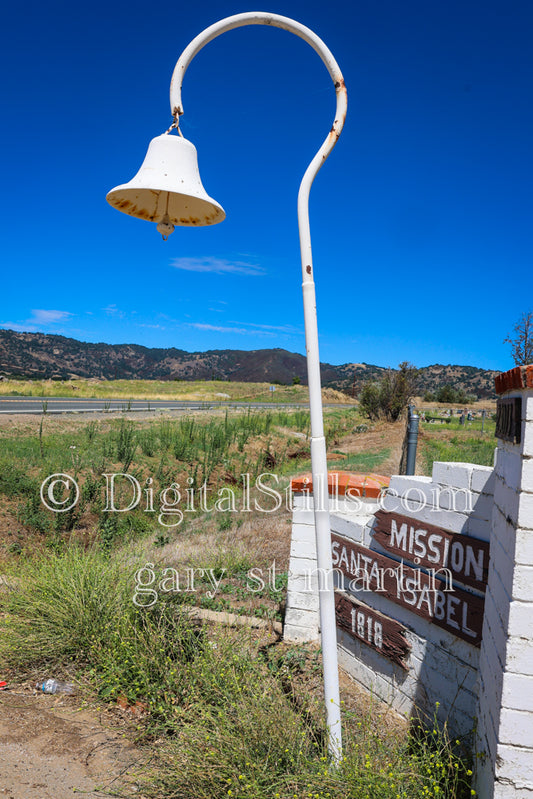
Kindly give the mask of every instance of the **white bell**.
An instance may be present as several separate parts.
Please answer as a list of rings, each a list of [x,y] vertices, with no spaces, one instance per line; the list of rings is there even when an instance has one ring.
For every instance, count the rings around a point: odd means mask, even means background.
[[[225,213],[221,206],[205,192],[199,174],[196,148],[191,142],[180,136],[164,134],[152,139],[141,168],[130,182],[116,187],[108,193],[106,199],[116,209],[133,216],[158,223],[158,229],[165,238],[173,231],[174,225],[185,226],[198,226],[215,224],[225,219]]]

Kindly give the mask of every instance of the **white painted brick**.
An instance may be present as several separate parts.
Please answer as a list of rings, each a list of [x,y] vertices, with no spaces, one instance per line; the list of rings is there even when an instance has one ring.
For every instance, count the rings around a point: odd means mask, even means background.
[[[283,640],[295,643],[301,643],[305,642],[318,641],[320,637],[318,628],[306,627],[300,627],[297,625],[286,622],[284,627]]]
[[[504,452],[517,455],[516,454],[519,448],[516,444],[506,441],[498,440],[498,444],[496,452],[499,454],[503,451]]]
[[[518,515],[517,522],[517,526],[526,529],[533,529],[533,494],[522,492],[520,495]]]
[[[314,612],[318,612],[319,608],[319,600],[318,593],[311,593],[295,592],[292,591],[287,594],[286,608],[292,608]]]
[[[520,675],[507,672],[504,675],[502,697],[502,705],[507,708],[527,711],[533,713],[533,675]],[[522,745],[528,744],[524,739]],[[533,746],[533,739],[529,744]]]
[[[307,627],[318,628],[318,614],[312,611],[295,608],[287,609],[285,617],[285,625],[293,625],[302,628]]]
[[[389,489],[383,496],[381,500],[380,505],[381,509],[393,512],[402,512],[401,497],[396,491]]]
[[[486,682],[485,673],[486,667],[491,671],[498,673],[502,673],[506,665],[507,651],[507,637],[498,620],[485,617],[483,630],[482,651],[480,657],[480,668],[484,682]]]
[[[291,537],[293,540],[313,542],[315,541],[315,530],[314,525],[293,524],[292,529],[292,533]]]
[[[360,684],[368,691],[400,712],[409,715],[413,708],[414,702],[412,697],[408,697],[405,693],[394,689],[393,684],[371,668],[362,661],[355,658],[353,652],[352,645],[354,641],[343,633],[339,638],[339,664]]]
[[[317,569],[317,563],[316,558],[296,557],[291,557],[289,567],[289,577],[296,577],[301,575],[314,574]]]
[[[289,575],[287,595],[294,593],[306,593],[310,594],[314,592],[318,593],[318,583],[317,576],[313,574],[309,577],[304,573],[298,573],[291,570],[291,574]]]
[[[365,525],[363,538],[362,543],[367,547],[371,548],[373,544],[373,524],[375,520],[373,516],[370,522]]]
[[[312,542],[293,539],[291,543],[291,549],[290,551],[291,557],[301,559],[306,559],[310,561],[316,562],[316,545]]]
[[[509,554],[500,544],[499,540],[495,540],[492,544],[491,558],[489,568],[489,582],[491,579],[491,572],[496,572],[500,579],[507,593],[513,596],[513,592],[515,565],[514,559]]]
[[[479,760],[476,764],[476,770],[473,785],[476,791],[476,796],[482,799],[494,799],[493,787],[494,785],[494,778],[490,758],[485,758],[487,759]],[[484,751],[485,747],[480,745],[480,751]]]
[[[510,453],[503,450],[498,449],[497,463],[495,469],[495,476],[494,491],[496,494],[496,485],[498,477],[508,486],[515,489],[519,487],[521,482],[522,460],[518,449],[514,452]]]
[[[475,713],[474,707],[468,707],[469,713],[463,713],[460,708],[456,706],[452,706],[449,710],[448,722],[448,729],[453,729],[455,737],[464,738],[469,738],[472,732],[473,720]],[[443,713],[441,721],[442,725],[447,720]]]
[[[310,526],[314,526],[314,514],[313,510],[303,509],[295,509],[293,512],[293,523],[296,524]]]
[[[494,786],[494,792],[492,798],[487,797],[487,799],[533,799],[533,788],[529,788],[520,786],[519,779],[515,779],[515,782],[509,783],[506,781],[501,782],[497,780]]]
[[[426,649],[434,646],[430,641],[423,638],[410,631],[406,635],[406,639],[411,645],[411,655],[421,661],[423,661],[425,657]]]
[[[533,750],[529,748],[515,747],[501,744],[498,748],[498,764],[496,770],[497,779],[508,781],[514,784],[519,791],[526,790],[533,791]],[[515,793],[515,799],[522,799],[523,793]]]
[[[528,565],[533,564],[533,531],[527,530],[517,529],[516,532],[515,558],[517,563]]]
[[[499,552],[497,544],[508,554],[511,559],[515,560],[516,542],[516,533],[515,526],[509,522],[498,507],[496,507],[493,515],[492,524],[493,532],[491,540],[491,548],[494,553]]]
[[[345,495],[342,499],[342,511],[348,513],[358,513],[360,508],[363,513],[371,515],[379,508],[379,501],[375,498],[353,498]]]
[[[527,675],[533,675],[533,641],[519,638],[511,638],[509,644],[507,656],[507,670],[512,673]]]
[[[471,515],[468,519],[466,527],[463,533],[470,535],[475,538],[488,542],[491,540],[491,522],[478,518],[473,515]]]
[[[485,763],[494,761],[496,755],[498,742],[493,719],[490,713],[489,700],[485,692],[481,692],[478,704],[478,711],[477,715],[478,721],[478,734],[476,742],[476,751],[479,753],[485,753],[486,757]],[[480,799],[486,795],[478,791]]]
[[[468,716],[469,730],[471,732],[474,725],[475,710],[477,703],[477,694],[468,689],[466,686],[459,687],[459,690],[455,685],[455,692],[452,698],[452,706],[457,708],[458,712]]]
[[[494,500],[496,506],[501,510],[502,514],[516,524],[518,518],[519,502],[520,496],[516,490],[510,487],[503,481],[501,477],[496,477]]]
[[[533,493],[533,458],[524,458],[522,462],[522,472],[521,489],[530,493]]]
[[[508,626],[511,600],[510,592],[507,592],[496,572],[492,572],[491,579],[485,597],[485,615],[491,624],[495,623],[493,619],[497,619],[500,625],[505,629]]]
[[[525,602],[513,601],[509,607],[509,614],[508,633],[510,637],[516,637],[533,639],[533,603],[529,602]]]
[[[302,493],[293,493],[292,496],[292,508],[293,512],[298,509],[302,508],[306,508],[310,507],[309,502],[306,495]]]
[[[525,602],[533,602],[533,566],[526,566],[518,565],[514,567],[513,594],[513,599]]]
[[[449,462],[433,462],[432,480],[436,483],[454,486],[458,488],[470,489],[471,479],[473,468],[472,464]]]
[[[462,513],[472,513],[475,497],[469,489],[459,488],[452,486],[439,486],[436,496],[438,500],[438,506],[444,509],[451,510]]]
[[[494,491],[494,471],[493,467],[487,466],[474,466],[471,478],[471,490],[475,492],[491,495]]]
[[[522,421],[522,441],[519,446],[521,451],[523,455],[529,457],[533,456],[533,423]]]
[[[478,669],[466,666],[459,663],[457,665],[457,680],[458,684],[462,690],[469,692],[477,699],[478,681]]]
[[[356,516],[362,513],[368,515],[374,514],[379,507],[378,499],[360,497],[352,498],[342,495],[337,495],[333,494],[328,497],[328,509],[330,513],[336,513],[345,514],[348,516]],[[314,503],[312,495],[308,497],[302,494],[293,495],[292,507],[293,517],[300,522],[308,524],[314,524]]]
[[[435,672],[440,674],[442,683],[444,684],[450,681],[455,684],[457,679],[457,665],[455,660],[450,657],[448,653],[439,647],[430,647],[426,652],[426,657],[424,663],[425,669],[431,669]],[[445,673],[446,681],[441,678]]]
[[[351,498],[346,496],[338,497],[337,507],[332,503],[330,506],[330,512],[343,515],[349,518],[355,518],[361,516],[373,516],[379,508],[379,500],[370,498]]]
[[[533,713],[511,709],[503,708],[501,712],[499,735],[500,743],[515,745],[522,744],[533,741]]]
[[[431,720],[436,710],[436,702],[441,703],[437,713],[444,719],[449,716],[451,707],[457,707],[458,713],[463,713],[469,716],[468,728],[470,732],[473,725],[473,719],[476,703],[476,697],[469,691],[460,689],[455,682],[449,679],[443,679],[442,672],[429,669],[425,663],[422,672],[424,679],[424,685],[426,692],[426,710]]]
[[[499,715],[499,708],[503,687],[503,671],[494,663],[499,664],[498,658],[494,659],[495,656],[490,654],[492,650],[488,649],[481,653],[480,662],[480,672],[482,681],[485,700],[485,708],[495,722]]]
[[[494,505],[494,500],[492,495],[486,494],[480,494],[472,492],[471,497],[471,507],[473,516],[480,519],[488,521],[492,520],[492,516]]]
[[[395,491],[400,498],[402,503],[405,503],[408,508],[413,511],[417,510],[418,505],[433,506],[435,493],[438,489],[438,486],[432,482],[431,478],[427,477],[407,476],[399,476],[395,475],[391,479],[389,491]]]
[[[334,514],[330,518],[331,531],[362,544],[365,538],[365,527],[368,520],[374,517],[369,517],[365,515],[358,518],[351,519]]]
[[[423,486],[427,485],[431,486],[433,482],[432,478],[428,476],[410,475],[393,475],[390,480],[389,488],[393,488],[401,495],[404,491],[404,490],[413,486]]]
[[[522,395],[522,415],[523,419],[529,421],[533,421],[533,390],[525,390]]]

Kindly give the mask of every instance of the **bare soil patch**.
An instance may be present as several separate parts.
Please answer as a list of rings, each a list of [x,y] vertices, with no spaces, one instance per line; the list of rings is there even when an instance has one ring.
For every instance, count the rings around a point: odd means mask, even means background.
[[[0,796],[13,799],[71,799],[75,792],[91,798],[107,796],[140,797],[133,772],[144,763],[145,755],[124,737],[124,730],[117,726],[113,728],[105,713],[99,713],[81,708],[78,699],[38,694],[31,690],[5,691],[0,697]]]

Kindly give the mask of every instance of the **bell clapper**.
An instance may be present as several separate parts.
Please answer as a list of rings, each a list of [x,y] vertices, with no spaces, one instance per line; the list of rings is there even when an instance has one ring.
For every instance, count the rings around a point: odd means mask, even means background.
[[[175,227],[170,221],[168,213],[166,213],[161,221],[158,223],[157,228],[158,232],[162,235],[164,241],[166,241],[173,231],[174,231]]]
[[[166,241],[173,232],[175,228],[174,224],[171,223],[168,213],[169,198],[169,194],[167,191],[166,208],[165,214],[162,219],[158,224],[157,227],[158,232],[162,235],[163,240]]]

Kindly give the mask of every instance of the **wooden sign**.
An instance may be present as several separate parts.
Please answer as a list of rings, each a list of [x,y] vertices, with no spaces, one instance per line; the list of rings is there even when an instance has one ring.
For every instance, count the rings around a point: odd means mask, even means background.
[[[372,591],[380,594],[460,638],[476,646],[480,646],[483,620],[484,599],[453,586],[449,591],[433,572],[427,573],[420,568],[414,568],[332,533],[332,567],[340,569],[343,574],[350,579],[349,590],[353,593]]]
[[[335,590],[336,623],[338,627],[346,632],[354,638],[363,642],[405,670],[409,669],[404,659],[408,657],[411,647],[405,638],[406,628],[398,622],[371,608],[364,603],[339,590]]]
[[[521,443],[521,437],[522,405],[521,397],[513,398],[498,398],[497,403],[496,426],[495,435],[497,438],[515,443]]]
[[[387,551],[417,565],[431,569],[449,569],[453,579],[484,592],[488,577],[489,553],[489,543],[461,534],[455,534],[413,518],[381,510],[375,514],[376,522],[373,537]],[[440,575],[445,578],[444,572]]]

